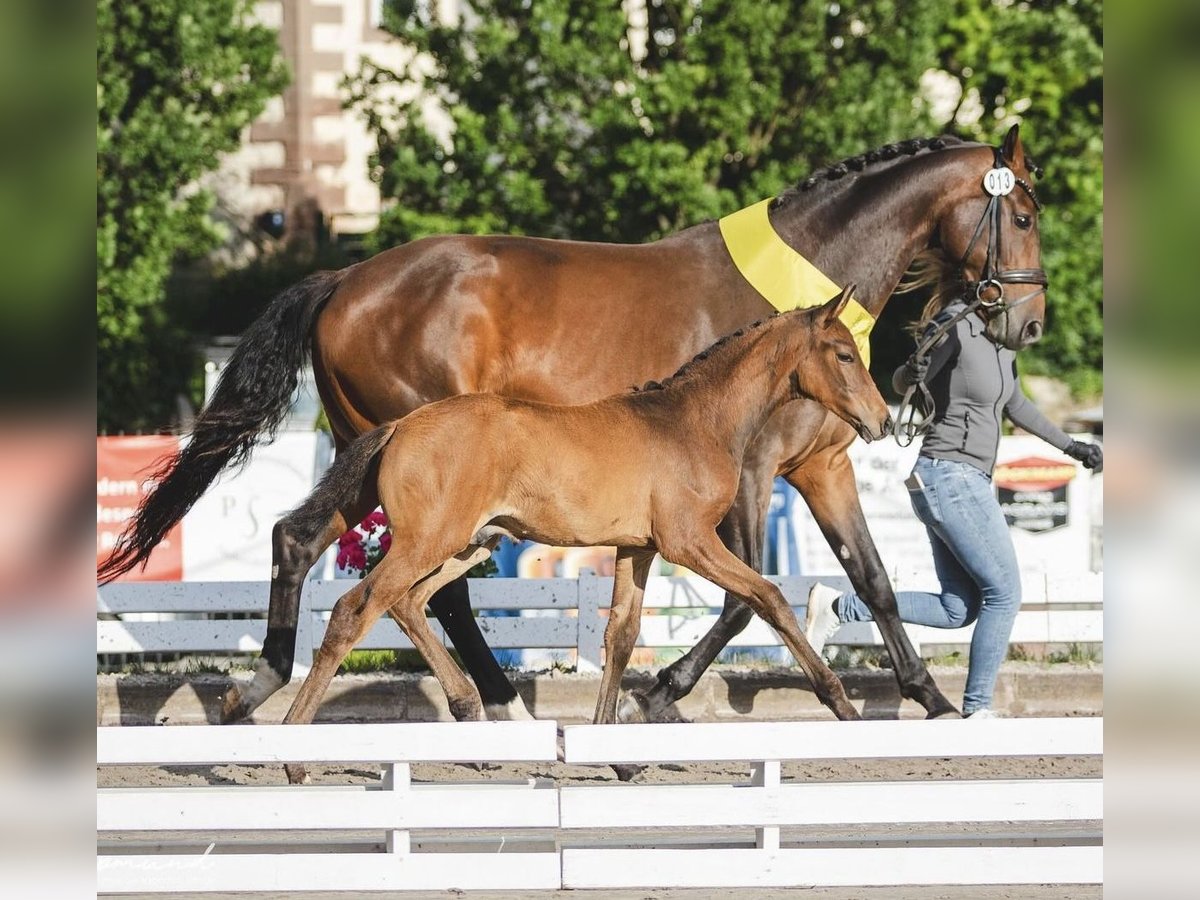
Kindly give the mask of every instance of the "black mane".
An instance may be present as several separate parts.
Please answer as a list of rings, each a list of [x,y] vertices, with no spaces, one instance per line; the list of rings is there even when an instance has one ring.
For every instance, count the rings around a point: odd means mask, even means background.
[[[861,172],[873,164],[895,160],[903,156],[911,156],[925,150],[936,151],[952,146],[960,146],[967,142],[953,136],[942,135],[937,137],[917,138],[891,143],[855,156],[850,157],[818,170],[802,181],[778,195],[772,203],[772,208],[779,208],[799,194],[810,190],[822,182],[838,180],[852,172]]]

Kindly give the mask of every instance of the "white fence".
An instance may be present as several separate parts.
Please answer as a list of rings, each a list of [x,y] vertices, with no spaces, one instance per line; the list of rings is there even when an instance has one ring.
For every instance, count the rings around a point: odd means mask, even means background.
[[[786,782],[780,777],[783,762],[818,759],[1085,756],[1101,755],[1103,722],[1099,719],[1028,719],[975,722],[760,723],[566,727],[565,762],[589,765],[707,761],[749,762],[754,772],[751,785],[703,783],[699,774],[672,785],[412,784],[409,765],[421,761],[552,761],[557,754],[554,722],[222,727],[218,726],[103,728],[97,730],[98,763],[103,766],[345,762],[382,764],[383,779],[369,786],[106,788],[98,791],[98,893],[221,891],[328,891],[702,887],[952,884],[1100,883],[1102,875],[1102,785],[1098,779],[1060,779],[874,782]],[[411,831],[464,831],[460,844],[422,840]],[[370,834],[378,849],[363,851],[363,832]],[[493,852],[477,852],[485,838]]]
[[[167,583],[110,584],[98,590],[97,654],[174,653],[228,654],[257,652],[265,635],[268,584],[255,582]],[[492,649],[577,649],[579,672],[598,672],[613,579],[587,576],[576,579],[474,579],[470,581],[471,603],[476,610],[516,610],[524,615],[509,617],[481,617],[477,620]],[[1023,584],[1023,603],[1010,641],[1017,644],[1101,643],[1103,639],[1102,574],[1087,573],[1072,577],[1029,575]],[[659,578],[648,581],[639,647],[690,647],[711,627],[724,600],[723,591],[701,578]],[[303,591],[297,638],[297,673],[306,671],[322,639],[330,609],[351,584],[344,580],[307,582]],[[374,626],[358,647],[368,649],[407,649],[413,646],[387,616]],[[972,627],[951,630],[906,625],[915,646],[969,643]],[[781,643],[776,633],[757,617],[729,645],[733,647],[775,647]],[[844,625],[830,643],[863,646],[882,645],[876,626],[868,622]],[[815,577],[774,577],[798,616],[803,616],[807,593]],[[928,579],[894,578],[896,590],[933,588]],[[181,614],[262,616],[236,619],[175,618]],[[845,577],[823,577],[819,580],[843,590],[850,587]]]

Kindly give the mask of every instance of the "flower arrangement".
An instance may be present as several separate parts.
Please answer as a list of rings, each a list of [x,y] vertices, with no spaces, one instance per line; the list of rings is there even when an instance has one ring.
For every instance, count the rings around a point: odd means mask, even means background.
[[[357,571],[359,578],[363,577],[375,567],[389,551],[392,545],[392,537],[387,517],[378,507],[353,528],[342,535],[338,540],[338,548],[336,561],[338,568],[348,571]],[[488,577],[497,571],[495,564],[490,557],[467,572],[467,577]]]
[[[381,509],[376,509],[353,528],[345,533],[338,539],[337,566],[345,570],[358,572],[360,578],[364,577],[386,554],[391,547],[392,535],[388,528],[388,519]]]

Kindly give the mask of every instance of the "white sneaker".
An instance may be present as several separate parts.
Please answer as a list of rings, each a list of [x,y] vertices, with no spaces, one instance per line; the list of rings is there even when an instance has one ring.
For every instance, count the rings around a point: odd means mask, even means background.
[[[835,600],[840,597],[841,593],[816,581],[808,594],[805,628],[805,635],[816,654],[820,656],[827,642],[837,631],[842,624],[833,608]]]
[[[972,720],[981,720],[998,719],[1002,717],[993,710],[989,708],[981,708],[963,717]]]

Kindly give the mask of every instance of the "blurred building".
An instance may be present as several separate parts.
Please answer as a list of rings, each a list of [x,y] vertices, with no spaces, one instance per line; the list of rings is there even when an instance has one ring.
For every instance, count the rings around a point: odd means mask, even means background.
[[[217,196],[216,216],[230,228],[231,240],[226,252],[233,258],[244,257],[264,237],[308,240],[321,236],[349,246],[376,226],[383,202],[377,185],[370,177],[369,159],[375,144],[359,116],[344,107],[344,79],[357,73],[364,58],[393,70],[404,68],[412,54],[380,28],[384,0],[260,0],[255,9],[258,20],[278,31],[281,48],[293,78],[282,96],[274,98],[245,134],[240,150],[226,157],[220,169],[204,182]],[[438,0],[442,15],[454,15],[457,0]]]

